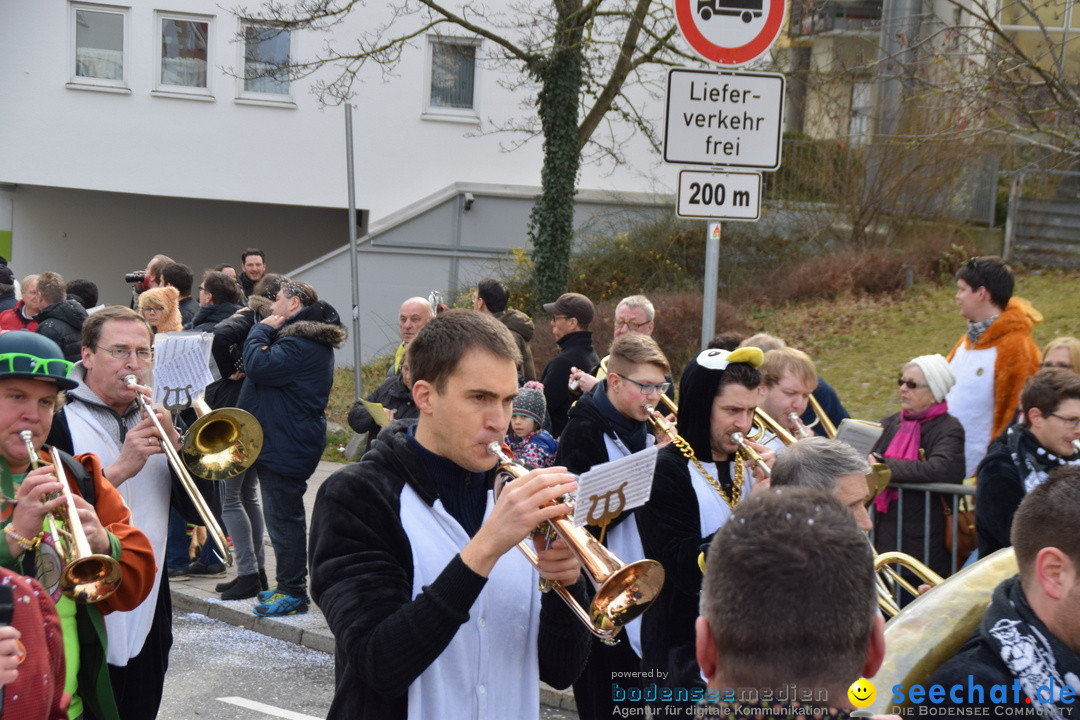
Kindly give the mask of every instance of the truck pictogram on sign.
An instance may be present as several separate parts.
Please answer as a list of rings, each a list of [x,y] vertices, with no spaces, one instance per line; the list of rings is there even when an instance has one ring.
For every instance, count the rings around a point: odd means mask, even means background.
[[[715,16],[737,16],[745,23],[749,23],[756,17],[762,17],[764,0],[697,0],[697,11],[703,21],[708,21]]]

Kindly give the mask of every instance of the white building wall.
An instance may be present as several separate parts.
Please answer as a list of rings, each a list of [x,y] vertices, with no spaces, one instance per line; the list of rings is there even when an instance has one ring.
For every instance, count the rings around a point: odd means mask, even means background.
[[[127,193],[310,206],[346,206],[343,108],[321,108],[309,93],[310,79],[293,83],[294,108],[254,106],[235,102],[239,83],[222,69],[239,66],[240,45],[233,40],[240,23],[212,0],[131,0],[128,68],[129,94],[68,89],[71,74],[70,5],[63,1],[4,0],[0,12],[0,182]],[[492,182],[538,185],[542,153],[538,139],[510,153],[500,151],[505,135],[467,137],[494,129],[489,120],[520,116],[522,99],[499,87],[495,70],[478,69],[480,125],[423,119],[427,53],[422,39],[387,79],[375,65],[366,67],[354,101],[358,204],[378,218],[454,182]],[[153,95],[157,64],[155,9],[212,16],[211,102]],[[626,166],[586,166],[578,185],[595,189],[662,190],[674,180],[674,172],[662,172],[659,187],[653,179],[656,157],[643,145],[629,148]],[[324,39],[319,33],[297,32],[296,57],[305,58],[317,52]],[[345,37],[370,23],[375,8],[358,12],[335,32]],[[329,70],[316,75],[329,80]]]

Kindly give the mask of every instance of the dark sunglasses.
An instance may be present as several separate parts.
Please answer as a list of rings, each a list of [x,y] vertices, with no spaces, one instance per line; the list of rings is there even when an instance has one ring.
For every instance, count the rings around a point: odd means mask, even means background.
[[[905,386],[909,389],[913,390],[919,388],[925,388],[929,385],[921,384],[923,385],[918,384],[913,381],[905,379],[901,377],[896,379],[899,387]]]

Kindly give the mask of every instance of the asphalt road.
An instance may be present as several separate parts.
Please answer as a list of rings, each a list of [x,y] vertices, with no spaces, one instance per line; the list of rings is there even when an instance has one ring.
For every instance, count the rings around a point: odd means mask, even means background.
[[[326,717],[333,696],[334,665],[333,656],[269,637],[196,614],[176,611],[174,615],[174,639],[159,720],[191,720],[195,718],[210,718],[214,720],[318,720]],[[577,713],[541,707],[541,720],[577,720]]]

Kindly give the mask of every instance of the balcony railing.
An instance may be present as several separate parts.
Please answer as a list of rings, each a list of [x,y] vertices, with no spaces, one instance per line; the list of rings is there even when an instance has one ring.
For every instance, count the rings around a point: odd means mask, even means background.
[[[790,35],[797,38],[826,33],[838,33],[877,32],[880,28],[882,0],[856,0],[852,2],[839,2],[832,0],[793,0],[791,11]]]

